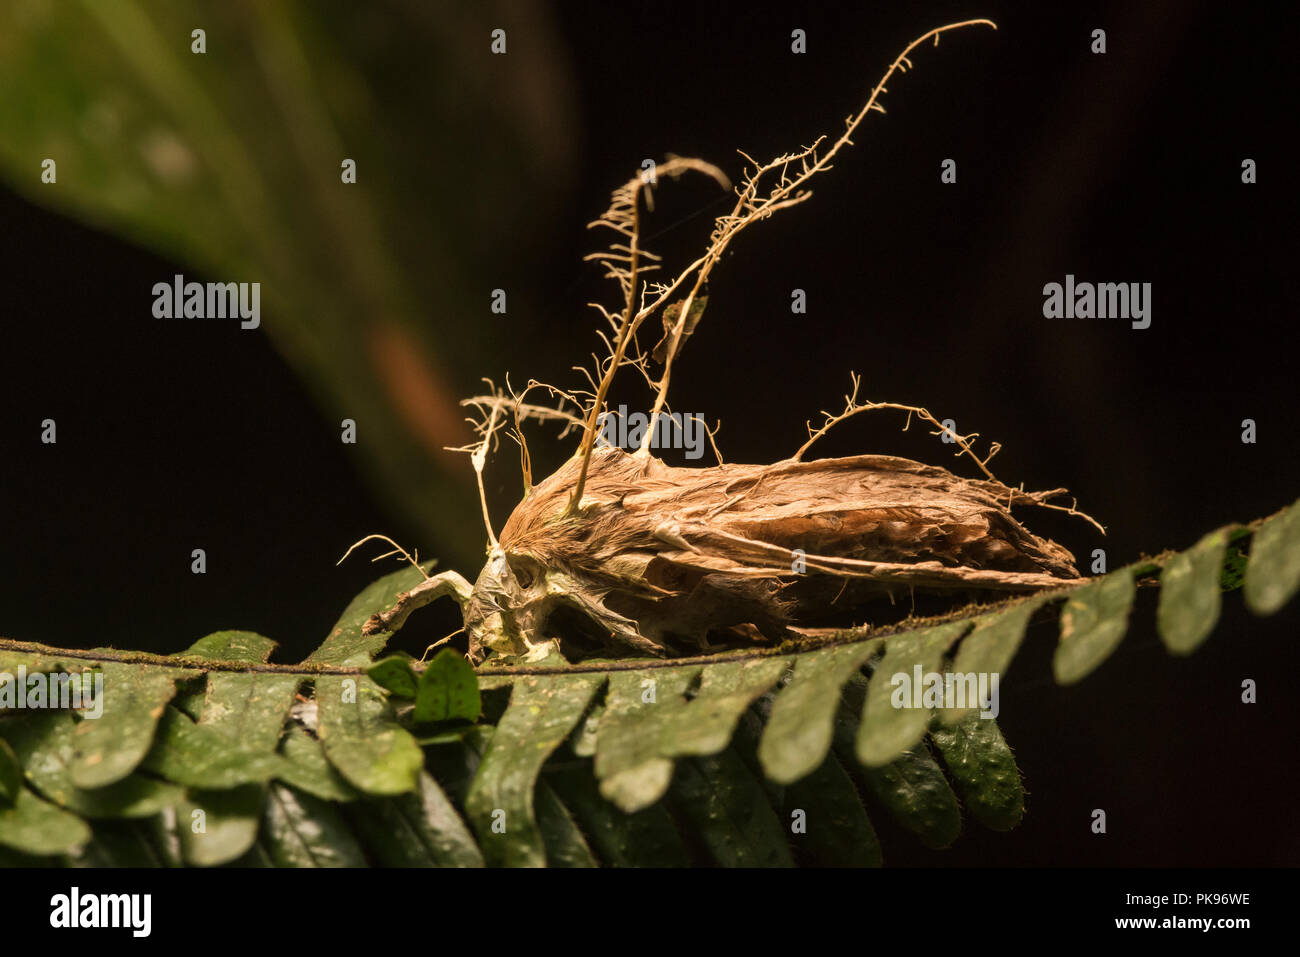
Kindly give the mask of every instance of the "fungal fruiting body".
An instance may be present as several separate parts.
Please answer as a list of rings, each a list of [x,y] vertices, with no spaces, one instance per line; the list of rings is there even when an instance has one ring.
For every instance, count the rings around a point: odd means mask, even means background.
[[[1010,514],[1007,504],[1038,504],[1040,500],[989,481],[964,479],[940,468],[890,456],[868,455],[761,466],[733,464],[704,468],[673,467],[654,457],[604,447],[594,450],[582,501],[575,511],[567,508],[579,464],[575,458],[535,488],[510,517],[501,534],[491,577],[505,581],[520,634],[544,635],[552,612],[566,606],[584,614],[616,650],[653,655],[677,654],[708,647],[711,640],[729,637],[775,642],[790,637],[790,626],[824,626],[872,598],[913,592],[973,590],[1026,591],[1061,585],[1079,577],[1070,552],[1031,533]],[[480,638],[475,657],[492,650],[516,655],[525,649],[516,643],[494,650]]]
[[[906,47],[838,138],[824,149],[823,140],[764,164],[751,162],[732,211],[717,218],[707,251],[667,283],[643,279],[660,264],[641,244],[642,212],[651,210],[654,184],[694,171],[730,187],[725,173],[702,160],[674,157],[615,189],[608,210],[590,225],[615,232],[614,243],[592,256],[617,283],[623,300],[617,311],[596,305],[610,328],[601,334],[608,353],[588,375],[590,391],[574,394],[532,382],[522,395],[500,392],[465,400],[483,415],[473,422],[481,440],[467,447],[479,480],[489,547],[489,558],[473,586],[453,571],[433,576],[368,623],[368,630],[396,629],[413,609],[444,594],[461,603],[471,659],[537,657],[560,641],[563,651],[672,656],[711,647],[711,642],[779,642],[804,629],[835,625],[876,599],[932,593],[1023,591],[1068,585],[1081,580],[1067,549],[1031,533],[1010,513],[1014,505],[1036,505],[1081,514],[1046,501],[1065,490],[1031,493],[997,482],[986,466],[998,447],[976,457],[969,436],[956,436],[925,409],[891,403],[857,401],[858,376],[843,413],[831,416],[791,458],[768,465],[671,466],[650,454],[648,436],[636,453],[596,442],[613,380],[620,368],[636,368],[656,393],[647,422],[657,422],[664,411],[673,362],[701,319],[708,278],[733,239],[747,227],[808,199],[807,181],[826,170],[885,92],[885,81],[911,67],[909,56],[922,43],[949,31],[990,21],[977,20],[934,29]],[[903,410],[936,427],[978,463],[985,479],[964,479],[941,468],[880,454],[805,461],[801,457],[829,428],[861,412],[887,408]],[[481,473],[499,428],[512,415],[526,490],[496,539],[487,512]],[[578,451],[553,474],[535,486],[521,422],[529,418],[562,422],[583,432]],[[663,336],[650,351],[641,350],[636,332],[654,314],[662,320]],[[544,388],[579,412],[523,403],[533,388]]]

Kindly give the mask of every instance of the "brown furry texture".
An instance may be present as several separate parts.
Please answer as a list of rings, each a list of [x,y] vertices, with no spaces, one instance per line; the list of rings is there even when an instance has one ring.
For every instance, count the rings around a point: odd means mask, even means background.
[[[1040,498],[988,481],[962,479],[943,469],[896,457],[868,455],[816,461],[692,468],[672,467],[655,458],[606,448],[595,449],[580,509],[565,513],[579,464],[576,457],[532,490],[507,521],[499,540],[511,572],[525,590],[548,571],[560,571],[587,591],[589,600],[636,624],[643,651],[666,653],[679,644],[707,645],[706,634],[723,630],[769,640],[784,638],[790,625],[816,625],[868,598],[900,592],[978,589],[1020,591],[1055,586],[1079,578],[1072,555],[1060,545],[1032,534],[1011,515],[1008,504],[1039,504]]]

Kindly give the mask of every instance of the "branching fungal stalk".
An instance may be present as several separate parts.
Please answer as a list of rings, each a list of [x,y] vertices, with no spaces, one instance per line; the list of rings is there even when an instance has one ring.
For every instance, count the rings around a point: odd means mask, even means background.
[[[651,176],[638,175],[614,191],[611,205],[601,218],[589,224],[589,228],[606,227],[625,237],[625,243],[614,242],[608,250],[589,255],[585,259],[604,262],[607,276],[617,279],[624,296],[623,315],[617,319],[601,306],[595,306],[614,327],[614,343],[611,357],[605,365],[587,413],[579,455],[582,464],[567,511],[572,514],[578,510],[586,480],[591,452],[598,428],[598,422],[616,373],[626,361],[628,347],[640,326],[655,310],[644,308],[637,310],[637,286],[640,275],[653,269],[660,258],[640,248],[641,219],[639,202],[642,195],[650,196],[653,183],[661,176],[674,178],[689,170],[706,173],[726,188],[731,183],[720,169],[701,160],[673,157],[664,164],[657,164]],[[642,266],[642,258],[651,260],[651,266]]]
[[[1002,448],[999,442],[991,442],[987,454],[982,458],[975,452],[974,440],[980,437],[979,433],[960,434],[944,424],[928,410],[918,406],[889,402],[876,402],[858,399],[862,377],[851,371],[852,391],[845,396],[845,409],[836,415],[823,410],[824,423],[814,431],[810,420],[806,423],[810,438],[791,456],[791,461],[800,462],[804,454],[833,428],[859,413],[889,409],[908,412],[903,431],[907,431],[914,416],[934,426],[931,435],[946,436],[959,447],[956,457],[968,456],[979,468],[990,482],[1005,486],[988,468],[988,464]],[[1006,487],[1009,494],[1008,507],[1012,504],[1012,496],[1017,493],[1030,497],[1038,507],[1061,511],[1089,522],[1104,535],[1106,530],[1099,522],[1086,513],[1077,509],[1076,504],[1065,506],[1048,503],[1048,499],[1068,492],[1064,489],[1030,493]]]
[[[496,432],[504,418],[502,402],[481,403],[472,398],[462,401],[462,405],[474,408],[480,412],[480,417],[468,417],[466,420],[480,437],[479,441],[465,446],[452,448],[447,450],[469,453],[476,477],[483,519],[485,524],[489,553],[499,545],[493,530],[487,503],[483,475],[489,448],[493,443]],[[484,378],[494,396],[499,395],[493,382]]]
[[[846,128],[829,150],[819,156],[817,151],[825,136],[819,137],[811,145],[796,153],[783,155],[762,166],[740,151],[754,169],[737,190],[737,202],[730,213],[718,218],[706,253],[690,265],[642,311],[648,316],[694,273],[695,279],[674,324],[650,418],[652,423],[664,407],[673,365],[690,310],[714,267],[733,239],[749,225],[769,217],[777,211],[806,201],[813,194],[803,186],[816,174],[832,168],[831,162],[841,149],[852,144],[852,135],[871,111],[886,113],[879,100],[894,72],[905,72],[912,65],[908,55],[932,37],[936,45],[942,33],[975,25],[997,26],[990,20],[977,19],[947,25],[930,31],[908,45],[877,83],[866,104],[857,114],[846,119]],[[778,171],[777,183],[765,197],[760,198],[760,186],[766,175]],[[639,453],[649,455],[651,432],[647,432]],[[798,174],[790,176],[791,164],[798,164]]]

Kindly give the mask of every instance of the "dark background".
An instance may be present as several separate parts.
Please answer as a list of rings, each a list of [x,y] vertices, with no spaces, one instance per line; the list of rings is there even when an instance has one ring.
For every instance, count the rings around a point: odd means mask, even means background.
[[[601,241],[583,229],[645,156],[700,155],[739,175],[738,147],[762,159],[837,132],[902,46],[931,26],[982,15],[998,21],[997,33],[975,26],[921,50],[831,172],[813,182],[814,198],[741,236],[711,282],[709,310],[674,378],[673,407],[724,421],[718,442],[729,461],[775,461],[802,443],[804,420],[841,403],[851,368],[863,373],[865,397],[920,404],[1004,445],[994,472],[1031,489],[1066,485],[1109,530],[1104,540],[1084,523],[1028,514],[1029,526],[1070,546],[1085,568],[1093,548],[1105,547],[1112,569],[1145,553],[1188,546],[1215,526],[1268,514],[1297,498],[1293,321],[1294,187],[1282,140],[1293,125],[1294,29],[1263,10],[1193,4],[982,4],[562,4],[555,8],[580,95],[579,187],[535,258],[505,265],[502,284],[545,306],[515,320],[512,344],[495,369],[457,369],[468,390],[480,374],[578,384],[569,368],[597,347],[592,297],[608,298],[594,266],[579,261]],[[366,446],[344,447],[264,336],[221,325],[152,322],[143,290],[183,268],[0,191],[6,318],[0,355],[0,635],[73,647],[112,645],[172,652],[219,628],[252,629],[281,641],[284,661],[315,648],[349,598],[378,572],[362,561],[333,565],[351,541],[377,530],[411,542],[413,536],[356,467]],[[1050,683],[1051,627],[1034,628],[1003,692],[1001,724],[1027,778],[1029,816],[1010,836],[971,827],[952,850],[931,854],[874,814],[890,863],[1300,864],[1300,825],[1294,812],[1297,611],[1255,620],[1232,593],[1209,644],[1187,661],[1167,657],[1154,634],[1152,596],[1141,597],[1126,642],[1099,672],[1074,689]],[[1140,332],[1121,320],[1044,320],[1041,287],[1069,273],[1081,280],[1153,283],[1153,326]],[[648,233],[671,264],[697,254],[721,205],[710,183],[664,186]],[[889,452],[950,466],[951,448],[886,412],[845,425],[820,453]],[[509,451],[489,483],[499,528],[519,487]],[[447,606],[400,636],[413,652],[455,626]],[[789,314],[791,288],[808,291],[808,315]],[[1106,808],[1111,833],[1091,835],[1089,813]],[[39,422],[57,419],[58,445],[39,444]],[[1259,681],[1260,704],[1240,704],[1240,682]],[[788,52],[793,27],[808,31],[808,55]],[[207,549],[207,575],[190,574],[190,550]],[[1108,53],[1088,52],[1093,28],[1107,29]],[[958,184],[941,185],[938,167],[956,158]],[[1258,422],[1258,444],[1241,443],[1241,419]],[[1258,162],[1258,184],[1240,183],[1244,157]],[[540,473],[569,451],[538,449]],[[487,129],[470,150],[492,151],[494,131]]]

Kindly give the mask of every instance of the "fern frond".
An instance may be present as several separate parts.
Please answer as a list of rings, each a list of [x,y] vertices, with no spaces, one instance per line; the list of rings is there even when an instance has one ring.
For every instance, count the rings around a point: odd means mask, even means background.
[[[55,862],[83,866],[276,862],[283,866],[386,864],[404,866],[686,864],[694,855],[679,836],[685,830],[714,863],[773,866],[794,863],[879,864],[883,855],[859,793],[865,792],[927,847],[946,847],[959,836],[962,804],[983,826],[1006,831],[1025,813],[1019,771],[995,720],[978,716],[978,706],[894,708],[891,676],[914,671],[1005,675],[1034,620],[1057,619],[1059,639],[1051,668],[1058,684],[1079,682],[1107,660],[1125,636],[1139,584],[1160,588],[1156,631],[1172,655],[1187,655],[1205,641],[1219,615],[1223,591],[1240,588],[1251,611],[1272,615],[1300,591],[1300,506],[1299,502],[1264,521],[1217,529],[1185,551],[1139,561],[1083,585],[892,626],[811,633],[782,647],[671,660],[563,661],[475,669],[448,649],[426,664],[399,654],[376,660],[392,634],[365,627],[373,616],[434,581],[424,567],[404,568],[375,582],[349,605],[320,649],[299,665],[269,663],[274,642],[249,632],[217,632],[173,657],[106,649],[71,651],[0,638],[0,854],[9,863]],[[19,674],[97,674],[111,691],[83,710],[18,708]],[[834,841],[793,834],[781,823],[792,807],[843,821]],[[202,810],[210,824],[202,835],[182,825]],[[500,812],[512,823],[504,832],[493,826]]]

